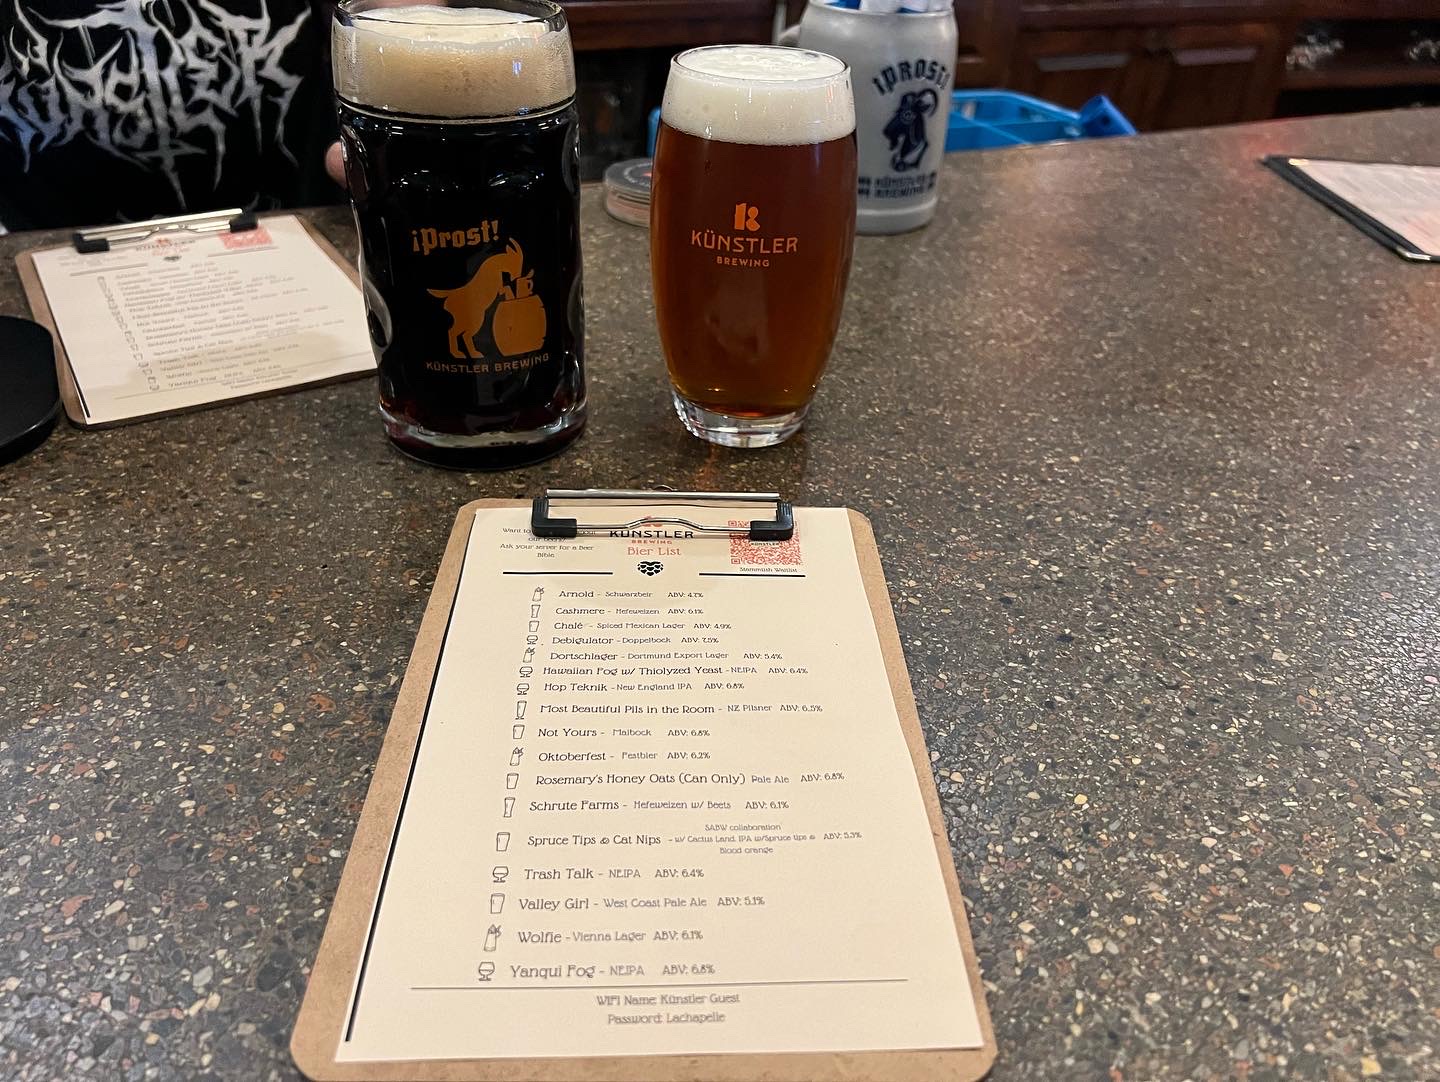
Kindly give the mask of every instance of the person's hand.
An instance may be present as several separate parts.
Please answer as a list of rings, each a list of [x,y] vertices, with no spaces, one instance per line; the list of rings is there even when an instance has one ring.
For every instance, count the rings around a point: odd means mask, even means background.
[[[326,172],[335,183],[343,188],[348,187],[347,183],[343,156],[340,142],[337,140],[328,147],[325,153],[324,162]]]

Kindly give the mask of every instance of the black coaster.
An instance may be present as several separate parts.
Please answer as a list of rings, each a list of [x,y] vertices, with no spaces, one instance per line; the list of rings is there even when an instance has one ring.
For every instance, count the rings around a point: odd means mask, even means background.
[[[45,440],[53,429],[61,411],[61,402],[56,374],[54,346],[50,333],[43,326],[26,319],[0,316],[0,464],[15,460],[32,450]]]

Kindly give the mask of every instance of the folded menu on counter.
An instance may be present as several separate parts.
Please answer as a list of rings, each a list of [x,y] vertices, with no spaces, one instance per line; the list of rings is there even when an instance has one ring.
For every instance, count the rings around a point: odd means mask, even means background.
[[[796,508],[794,539],[776,542],[699,535],[680,526],[556,540],[533,536],[530,508],[485,500],[462,509],[403,685],[291,1046],[298,1063],[312,1078],[496,1078],[757,1079],[976,1078],[990,1066],[994,1049],[959,887],[873,539],[864,519],[841,508]],[[659,505],[655,513],[682,516],[693,508]]]
[[[1421,262],[1440,260],[1440,167],[1272,156],[1263,160],[1264,164],[1334,210],[1357,227],[1406,258]]]
[[[82,428],[111,425],[373,373],[374,361],[359,289],[352,270],[327,242],[293,215],[266,217],[237,232],[225,227],[223,220],[205,228],[189,219],[125,226],[128,235],[103,229],[70,245],[21,254],[20,273],[36,317],[55,333],[60,382],[68,416]]]

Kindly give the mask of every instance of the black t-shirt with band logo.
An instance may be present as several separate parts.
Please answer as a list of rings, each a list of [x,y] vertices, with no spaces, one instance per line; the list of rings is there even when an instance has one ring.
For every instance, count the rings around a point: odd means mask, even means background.
[[[340,192],[324,175],[322,154],[336,132],[327,67],[330,0],[0,0],[0,222],[11,229],[73,226],[237,207],[262,209],[338,200]]]

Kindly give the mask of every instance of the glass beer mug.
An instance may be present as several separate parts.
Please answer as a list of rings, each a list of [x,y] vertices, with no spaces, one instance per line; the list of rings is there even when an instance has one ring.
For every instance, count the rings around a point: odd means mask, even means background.
[[[560,451],[579,435],[585,423],[581,265],[578,221],[579,171],[574,65],[565,14],[549,0],[449,0],[448,4],[389,5],[383,0],[342,0],[336,5],[332,36],[334,76],[346,172],[360,237],[361,267],[369,327],[379,370],[380,410],[388,437],[403,451],[427,462],[460,468],[504,468],[531,463]]]
[[[821,53],[770,46],[733,45],[692,49],[674,58],[665,91],[653,171],[651,253],[656,315],[678,415],[692,435],[731,447],[764,447],[782,442],[801,428],[835,340],[851,261],[856,210],[856,151],[850,71],[842,61]]]

